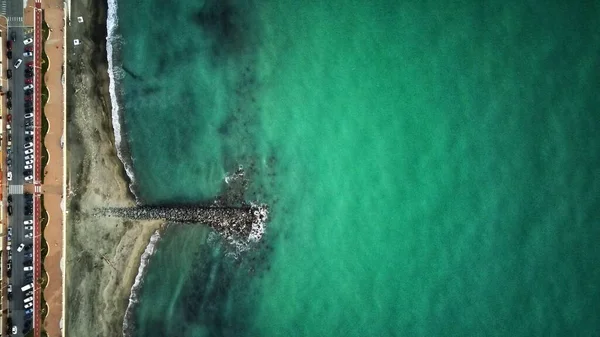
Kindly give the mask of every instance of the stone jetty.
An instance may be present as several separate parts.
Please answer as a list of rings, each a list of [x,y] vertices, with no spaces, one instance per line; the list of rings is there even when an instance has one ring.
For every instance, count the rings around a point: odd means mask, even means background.
[[[203,224],[208,226],[215,230],[228,239],[241,239],[255,242],[260,240],[264,232],[264,226],[268,217],[268,206],[263,204],[251,204],[238,207],[202,206],[174,206],[170,207],[162,206],[142,206],[130,208],[107,208],[99,209],[98,213],[105,216],[126,218],[136,220],[161,219],[170,222],[198,224]]]

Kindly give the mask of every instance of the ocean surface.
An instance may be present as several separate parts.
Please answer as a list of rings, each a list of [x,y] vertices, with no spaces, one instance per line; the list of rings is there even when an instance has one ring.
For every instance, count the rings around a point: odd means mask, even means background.
[[[226,176],[242,165],[251,183],[245,199],[270,204],[270,219],[263,240],[243,253],[202,225],[172,225],[154,247],[134,296],[125,334],[137,337],[172,336],[600,336],[600,267],[600,53],[599,6],[598,2],[464,1],[349,1],[238,0],[211,1],[111,0],[109,23],[116,121],[121,154],[134,181],[132,187],[142,204],[199,203],[221,194]]]

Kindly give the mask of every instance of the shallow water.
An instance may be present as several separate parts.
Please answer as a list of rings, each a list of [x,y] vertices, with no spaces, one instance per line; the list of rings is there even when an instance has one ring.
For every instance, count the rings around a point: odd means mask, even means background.
[[[600,136],[595,130],[599,115],[598,80],[600,38],[595,26],[599,8],[497,2],[482,6],[476,1],[442,5],[437,2],[321,2],[271,1],[241,6],[242,1],[218,1],[220,7],[204,13],[197,2],[119,1],[124,76],[124,126],[132,153],[137,193],[145,203],[198,202],[219,194],[225,174],[244,164],[253,180],[248,199],[271,203],[271,220],[263,244],[233,259],[230,248],[202,226],[176,226],[167,231],[149,265],[135,313],[136,336],[337,336],[466,336],[594,335],[600,325],[594,304],[600,302],[598,235]]]

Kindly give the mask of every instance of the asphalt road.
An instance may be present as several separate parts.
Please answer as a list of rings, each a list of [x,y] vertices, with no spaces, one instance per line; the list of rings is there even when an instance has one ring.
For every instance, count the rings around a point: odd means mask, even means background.
[[[27,28],[21,27],[22,23],[17,20],[9,21],[8,38],[13,31],[17,34],[12,47],[13,56],[11,60],[6,60],[12,72],[12,78],[7,81],[12,94],[11,148],[11,153],[7,150],[8,157],[12,162],[9,169],[12,173],[12,179],[9,183],[9,193],[12,197],[12,214],[9,218],[9,228],[13,229],[10,242],[12,259],[12,274],[9,281],[12,286],[12,299],[9,303],[10,315],[13,325],[17,326],[18,332],[15,336],[22,336],[28,331],[24,331],[25,314],[24,303],[25,294],[19,289],[27,283],[25,279],[29,276],[33,277],[33,271],[29,272],[24,271],[25,254],[33,250],[17,252],[17,248],[22,242],[26,245],[34,243],[30,237],[26,239],[25,235],[33,232],[24,230],[24,221],[32,219],[32,215],[24,216],[25,201],[22,186],[25,182],[23,173],[25,161],[24,146],[25,142],[24,115],[25,92],[24,94],[25,79],[24,70],[28,62],[34,59],[30,57],[24,57],[24,39],[32,36],[31,32],[27,36],[23,36]],[[22,1],[10,1],[7,16],[16,17],[24,15]],[[19,68],[15,70],[14,63],[19,59],[23,60]],[[4,138],[8,142],[8,132]],[[13,327],[6,327],[10,330]]]

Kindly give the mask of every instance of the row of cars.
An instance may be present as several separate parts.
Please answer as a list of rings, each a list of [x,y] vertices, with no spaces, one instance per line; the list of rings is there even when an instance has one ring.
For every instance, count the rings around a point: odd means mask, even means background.
[[[6,75],[9,80],[10,88],[5,94],[8,113],[6,117],[7,165],[7,180],[17,184],[21,184],[20,172],[14,172],[23,169],[23,178],[26,183],[33,183],[34,147],[34,62],[30,59],[33,55],[33,39],[27,36],[23,38],[23,49],[18,45],[22,40],[17,41],[14,29],[10,33],[10,40],[6,42],[7,56],[11,65],[7,71]],[[7,250],[8,254],[7,267],[7,274],[9,281],[7,297],[10,303],[7,321],[9,329],[8,333],[15,335],[25,334],[32,329],[34,289],[34,263],[33,240],[34,224],[32,219],[33,213],[33,195],[29,193],[22,193],[24,204],[20,202],[21,195],[7,195],[7,202],[8,214],[11,218],[9,224]],[[23,118],[24,121],[12,121],[13,117]],[[19,95],[22,87],[24,91],[24,96]],[[21,162],[20,157],[25,155],[25,160]],[[13,50],[19,52],[13,56]],[[21,58],[20,50],[24,51]],[[15,143],[13,147],[13,136]]]
[[[24,284],[21,288],[23,295],[24,322],[23,329],[24,332],[31,330],[33,314],[33,302],[34,280],[32,244],[26,244],[22,242],[16,249],[16,254],[23,254],[23,269],[24,277],[22,281]],[[12,279],[13,259],[12,240],[13,236],[13,228],[9,225],[7,233],[7,249],[8,253],[7,270],[7,277]],[[25,203],[24,208],[25,215],[30,216],[33,214],[33,195],[29,193],[23,194]],[[33,220],[23,220],[23,229],[25,233],[24,239],[33,239]],[[7,297],[9,301],[13,301],[13,284],[9,283],[7,289]],[[12,335],[16,334],[18,330],[17,326],[10,323],[6,326],[12,326]],[[10,208],[12,206],[12,195],[8,195],[7,199]],[[11,320],[10,316],[8,319]]]
[[[29,37],[23,41],[24,47],[25,45],[23,56],[26,57],[32,57],[33,55],[33,38]],[[11,60],[13,56],[12,49],[13,45],[16,39],[16,32],[12,30],[10,38],[6,43],[7,58]]]
[[[34,151],[33,147],[34,123],[33,119],[34,115],[33,99],[34,89],[33,79],[34,75],[34,62],[30,61],[25,63],[24,75],[25,79],[24,92],[24,115],[25,141],[24,148],[25,160],[23,169],[23,173],[25,181],[31,183],[33,180],[33,157]],[[7,136],[8,140],[7,149],[7,164],[8,168],[7,177],[7,181],[12,181],[12,161],[10,157],[12,153],[12,130],[11,126],[12,120],[12,114],[7,114]],[[29,57],[33,56],[31,46],[33,41],[30,37],[23,41],[25,48],[24,57]],[[7,41],[7,56],[10,60],[12,56],[12,47],[16,37],[13,31],[11,39]],[[8,110],[12,110],[12,91],[6,91],[6,105]],[[23,59],[17,59],[13,65],[16,70],[23,64]],[[12,79],[12,69],[7,70],[7,77]]]

